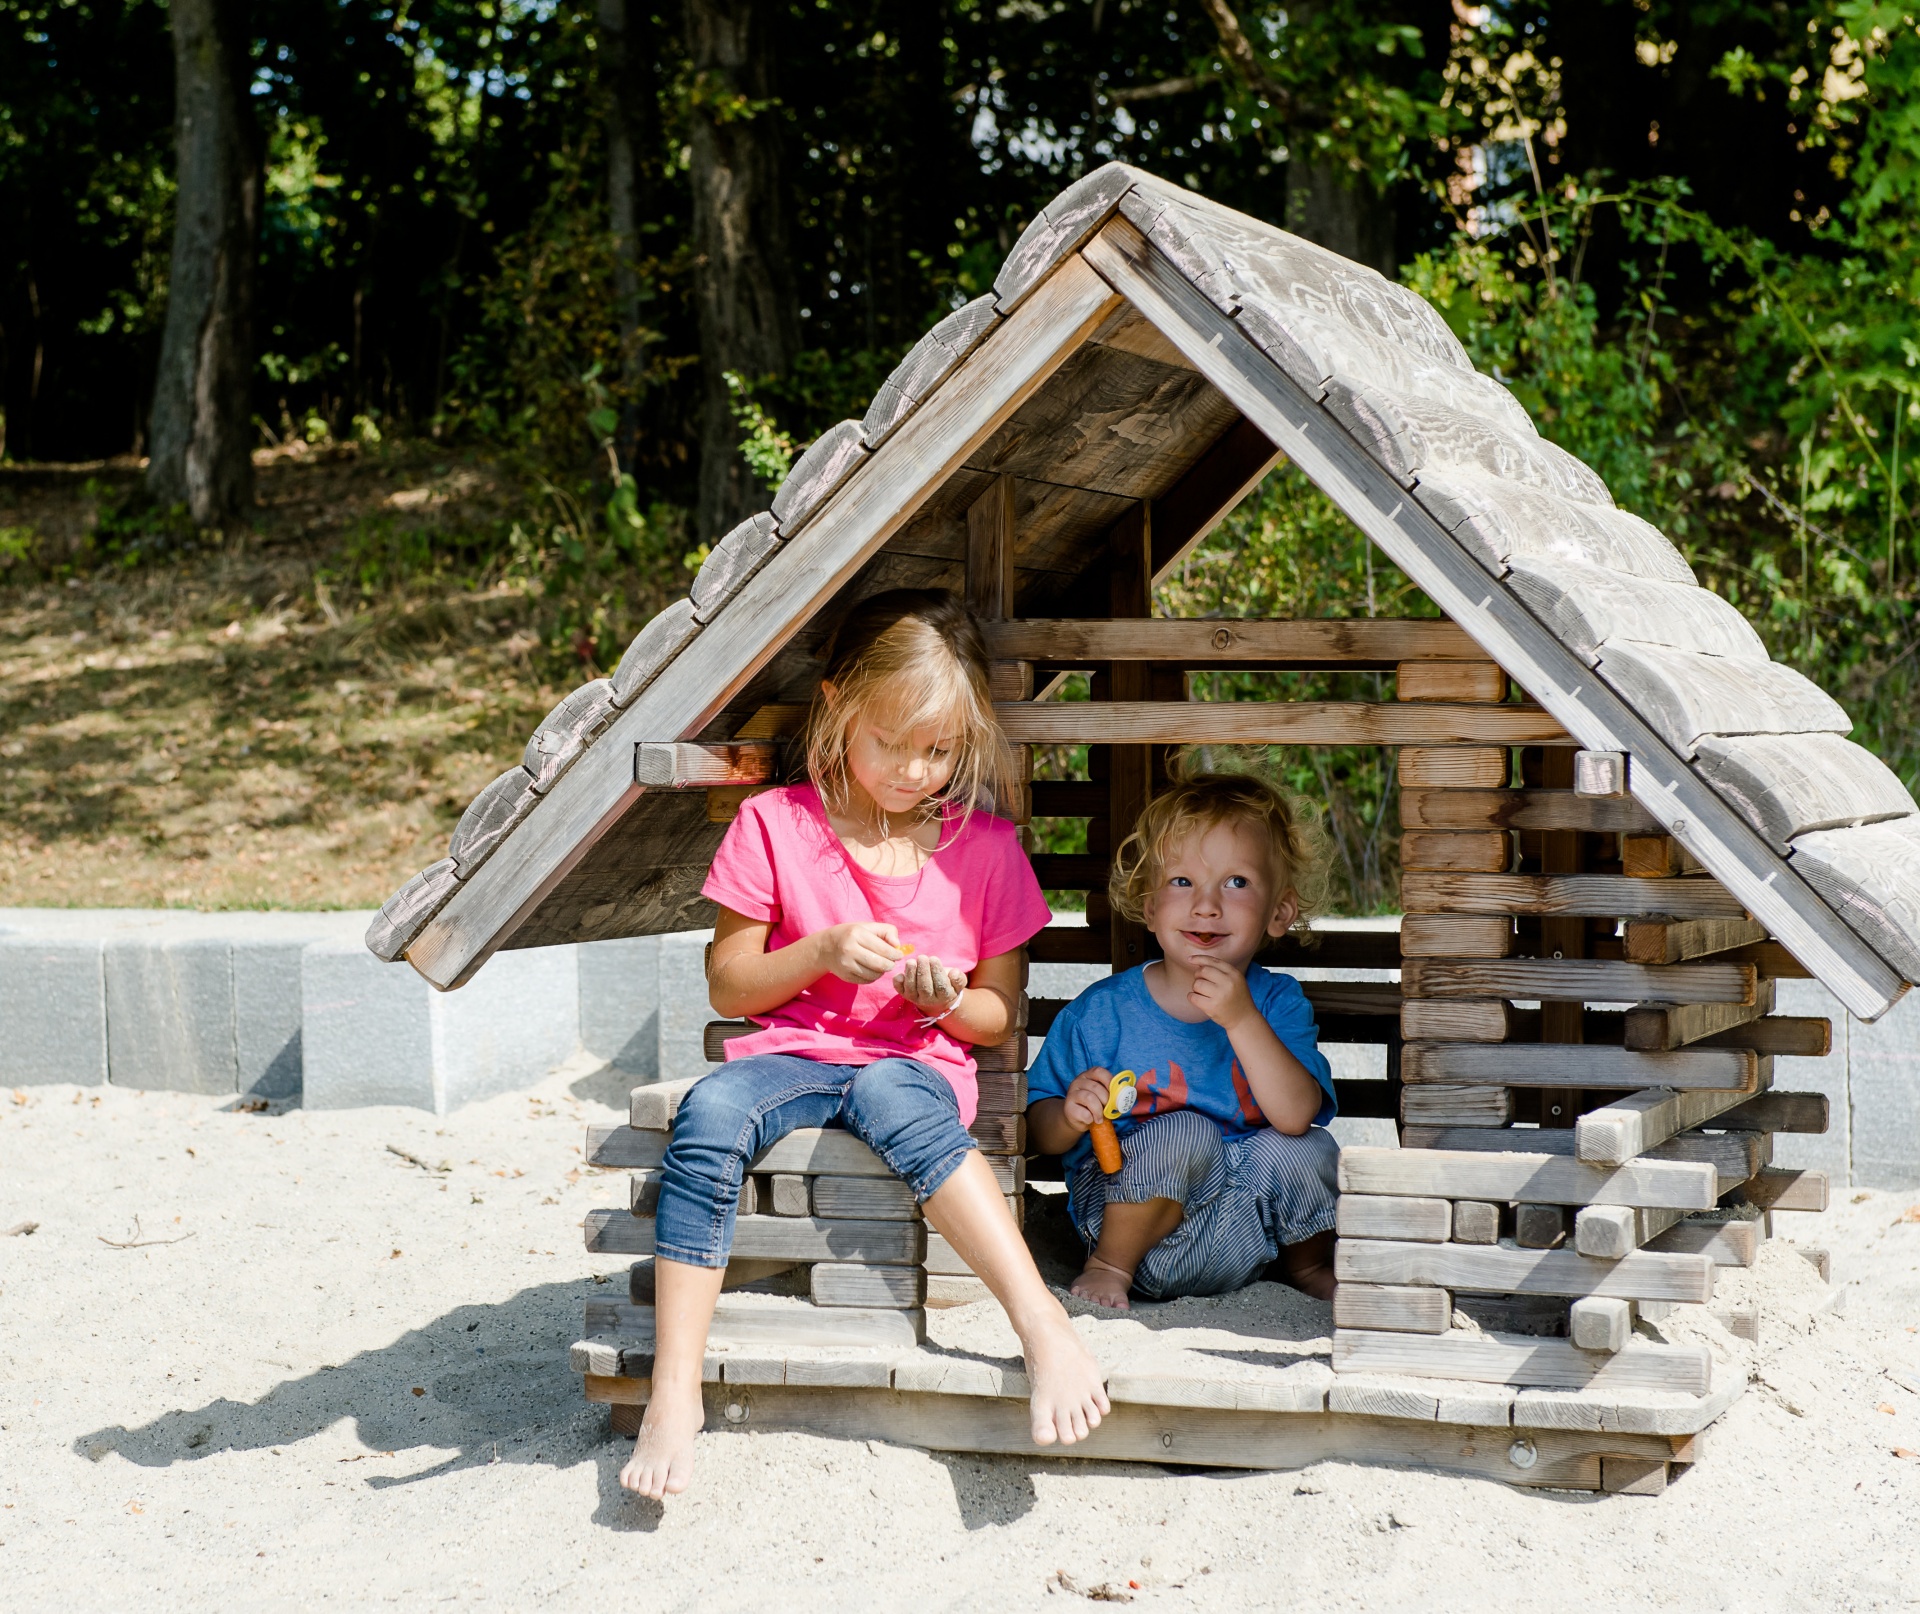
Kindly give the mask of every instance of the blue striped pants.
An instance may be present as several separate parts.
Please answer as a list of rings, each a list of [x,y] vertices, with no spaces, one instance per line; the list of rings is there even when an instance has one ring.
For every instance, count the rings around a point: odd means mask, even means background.
[[[1089,1250],[1098,1245],[1105,1204],[1171,1199],[1185,1206],[1182,1224],[1143,1258],[1134,1275],[1134,1289],[1153,1300],[1225,1293],[1244,1286],[1285,1247],[1334,1227],[1338,1147],[1329,1132],[1317,1125],[1298,1137],[1268,1128],[1249,1134],[1228,1137],[1213,1120],[1194,1110],[1174,1110],[1141,1122],[1122,1137],[1123,1167],[1109,1178],[1091,1156],[1068,1175],[1069,1211]]]

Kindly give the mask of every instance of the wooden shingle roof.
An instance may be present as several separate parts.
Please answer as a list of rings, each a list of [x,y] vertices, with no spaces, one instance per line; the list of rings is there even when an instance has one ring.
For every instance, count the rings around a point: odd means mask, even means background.
[[[1438,313],[1411,291],[1318,247],[1137,170],[1114,163],[1065,190],[1024,233],[987,294],[936,325],[895,370],[862,420],[841,422],[807,450],[771,504],[716,545],[689,594],[642,629],[615,672],[568,695],[529,742],[525,759],[474,800],[443,859],[390,898],[367,938],[380,957],[405,958],[439,987],[460,985],[495,949],[650,933],[708,922],[698,888],[719,837],[699,792],[648,790],[635,776],[636,741],[731,737],[760,705],[811,694],[824,630],[852,600],[885,587],[960,586],[969,507],[997,476],[1014,478],[1020,614],[1065,615],[1109,528],[1139,501],[1154,501],[1154,562],[1164,570],[1284,453],[1585,748],[1628,753],[1633,794],[1853,1012],[1873,1018],[1920,978],[1920,811],[1891,770],[1845,738],[1851,723],[1834,700],[1767,652],[1736,609],[1698,584],[1681,553],[1650,523],[1617,507],[1594,471],[1539,435],[1517,399],[1473,365]]]

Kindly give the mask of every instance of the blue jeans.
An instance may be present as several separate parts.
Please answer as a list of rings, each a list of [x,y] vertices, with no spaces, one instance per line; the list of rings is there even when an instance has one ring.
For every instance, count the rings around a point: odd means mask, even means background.
[[[957,1096],[947,1079],[928,1065],[906,1058],[889,1058],[863,1066],[830,1065],[792,1054],[765,1054],[727,1063],[694,1085],[680,1105],[664,1161],[656,1215],[656,1256],[685,1264],[710,1268],[725,1267],[730,1254],[739,1192],[746,1165],[768,1146],[798,1129],[840,1126],[868,1144],[922,1202],[936,1192],[977,1145],[960,1123]]]

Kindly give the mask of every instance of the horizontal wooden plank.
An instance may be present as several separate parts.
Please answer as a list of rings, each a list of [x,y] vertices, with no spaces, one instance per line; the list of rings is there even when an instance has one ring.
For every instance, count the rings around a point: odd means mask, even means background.
[[[794,1172],[807,1175],[829,1174],[892,1178],[894,1174],[863,1142],[842,1129],[801,1129],[771,1145],[747,1167],[755,1173]],[[586,1163],[641,1171],[661,1165],[669,1138],[665,1132],[645,1131],[626,1126],[592,1126],[587,1129]],[[1019,1156],[984,1155],[1004,1193],[1017,1193],[1024,1187],[1024,1160]]]
[[[1514,1093],[1504,1086],[1473,1085],[1461,1086],[1430,1086],[1402,1087],[1399,1120],[1406,1126],[1478,1126],[1505,1127],[1515,1118]]]
[[[1710,1388],[1711,1359],[1706,1346],[1656,1344],[1635,1339],[1619,1352],[1585,1351],[1565,1340],[1499,1333],[1445,1334],[1435,1338],[1345,1330],[1335,1326],[1332,1360],[1337,1373],[1370,1373],[1567,1389],[1592,1388],[1702,1395]]]
[[[1712,1264],[1705,1256],[1635,1253],[1613,1262],[1594,1261],[1571,1250],[1524,1250],[1508,1245],[1485,1246],[1354,1240],[1336,1244],[1335,1275],[1340,1282],[1430,1285],[1455,1291],[1503,1294],[1606,1295],[1623,1298],[1705,1303],[1712,1295]]]
[[[1646,1240],[1643,1247],[1656,1252],[1704,1254],[1718,1266],[1751,1267],[1755,1261],[1763,1225],[1757,1220],[1735,1220],[1720,1222],[1686,1219]]]
[[[919,1263],[925,1255],[924,1225],[910,1221],[841,1221],[801,1217],[755,1216],[736,1218],[733,1252],[743,1258],[806,1261],[832,1260],[894,1265]],[[654,1225],[651,1218],[639,1218],[626,1211],[590,1210],[584,1224],[587,1250],[605,1254],[650,1255],[654,1250]]]
[[[778,763],[778,748],[768,743],[673,741],[639,741],[635,747],[635,783],[653,789],[671,789],[758,785],[770,780]]]
[[[1403,788],[1399,804],[1403,829],[1454,830],[1480,828],[1577,831],[1648,834],[1659,830],[1658,821],[1629,797],[1589,797],[1566,790],[1436,790]]]
[[[1757,978],[1752,966],[1720,964],[1652,966],[1610,960],[1560,959],[1461,960],[1407,959],[1402,972],[1402,987],[1407,998],[1503,998],[1535,1001],[1705,1003],[1754,1004]]]
[[[1647,880],[1615,875],[1407,874],[1402,878],[1402,902],[1407,912],[1444,912],[1554,915],[1558,916],[1711,918],[1745,916],[1741,904],[1716,881],[1708,878]]]
[[[1407,915],[1403,918],[1400,931],[1400,949],[1404,958],[1504,958],[1514,951],[1516,940],[1512,922],[1504,916],[1436,914]]]
[[[1636,1163],[1654,1160],[1712,1164],[1723,1192],[1752,1177],[1770,1158],[1770,1137],[1756,1132],[1693,1132],[1680,1134],[1637,1158]],[[1402,1144],[1409,1148],[1444,1150],[1486,1151],[1507,1147],[1576,1158],[1573,1128],[1500,1129],[1456,1128],[1408,1128],[1403,1131]],[[1562,1203],[1551,1196],[1528,1195],[1516,1197]],[[1596,1170],[1622,1169],[1595,1163]]]
[[[908,1184],[896,1178],[821,1176],[811,1178],[811,1213],[822,1218],[909,1220],[920,1216],[919,1207]]]
[[[1509,677],[1499,665],[1483,658],[1452,661],[1409,662],[1396,668],[1396,698],[1407,701],[1457,701],[1504,702],[1509,692]]]
[[[1401,1286],[1338,1284],[1332,1301],[1336,1329],[1375,1329],[1423,1334],[1441,1334],[1452,1325],[1452,1297],[1446,1290],[1425,1286]]]
[[[1601,1452],[1651,1443],[1646,1436],[1546,1429],[1529,1436],[1535,1461],[1523,1470],[1508,1460],[1509,1436],[1463,1445],[1458,1426],[1352,1415],[1116,1403],[1101,1425],[1070,1450],[1079,1459],[1251,1469],[1295,1469],[1330,1460],[1469,1474],[1525,1486],[1599,1490]],[[924,1449],[1033,1458],[1030,1417],[1024,1398],[776,1386],[738,1392],[716,1384],[705,1389],[707,1432],[799,1432],[832,1439],[885,1442]],[[621,1381],[604,1379],[586,1383],[589,1399],[612,1400]]]
[[[1054,744],[1097,743],[1468,746],[1572,743],[1556,721],[1534,707],[1487,705],[1288,701],[1036,702],[996,704],[995,711],[1006,737],[1015,743]]]
[[[1403,789],[1490,789],[1505,786],[1510,782],[1511,754],[1503,748],[1461,748],[1410,746],[1401,750],[1397,764],[1397,778]]]
[[[1656,1087],[1636,1093],[1579,1116],[1574,1126],[1576,1158],[1600,1164],[1617,1164],[1643,1155],[1677,1134],[1711,1120],[1745,1102],[1746,1093],[1730,1090],[1703,1090],[1683,1092]]]
[[[1739,1186],[1730,1197],[1764,1210],[1823,1212],[1829,1207],[1829,1177],[1824,1171],[1787,1168],[1767,1167]]]
[[[1572,1157],[1570,1132],[1565,1155],[1544,1152],[1462,1151],[1351,1146],[1341,1150],[1337,1183],[1342,1194],[1394,1194],[1501,1203],[1615,1204],[1699,1210],[1714,1208],[1719,1190],[1712,1166],[1688,1162],[1638,1160],[1618,1168],[1594,1167]],[[1507,1132],[1506,1137],[1514,1146],[1537,1139],[1541,1134]]]
[[[910,1349],[925,1339],[925,1317],[890,1308],[821,1310],[801,1298],[723,1295],[717,1303],[708,1336],[710,1347],[790,1345],[803,1348],[826,1346]],[[645,1345],[655,1338],[655,1307],[624,1302],[588,1300],[585,1305],[585,1332]]]
[[[1402,1039],[1499,1044],[1516,1036],[1519,1016],[1510,1004],[1501,1000],[1448,1000],[1407,998],[1401,1006],[1399,1026]]]
[[[1340,1237],[1383,1238],[1419,1241],[1444,1242],[1450,1237],[1452,1208],[1449,1200],[1433,1197],[1349,1194],[1341,1196],[1336,1205],[1336,1232]]]
[[[1763,928],[1747,918],[1727,918],[1668,923],[1657,921],[1630,921],[1624,928],[1623,953],[1628,962],[1651,965],[1670,965],[1727,952],[1731,949],[1767,939]]]
[[[1739,1048],[1752,1050],[1764,1056],[1822,1057],[1831,1052],[1832,1021],[1824,1017],[1804,1017],[1769,1015],[1704,1038],[1692,1047],[1698,1050]]]
[[[1758,1090],[1764,1057],[1749,1050],[1690,1048],[1668,1052],[1648,1053],[1595,1044],[1409,1044],[1402,1050],[1401,1079],[1408,1084],[1490,1083],[1526,1087],[1725,1089]]]
[[[1624,1029],[1624,1046],[1639,1051],[1670,1050],[1692,1044],[1737,1025],[1766,1016],[1774,1006],[1773,981],[1759,981],[1751,1000],[1744,1004],[1724,1002],[1718,1003],[1669,1002],[1645,1004],[1627,1011]],[[1674,965],[1672,970],[1689,970],[1716,966]]]
[[[1246,661],[1311,665],[1353,663],[1385,668],[1402,662],[1467,660],[1478,654],[1469,636],[1445,619],[1341,619],[1280,620],[1068,619],[1017,619],[982,623],[990,660],[1019,659],[1055,664],[1151,661],[1199,666]]]
[[[1514,848],[1512,834],[1504,830],[1404,830],[1401,843],[1402,867],[1406,870],[1476,873],[1481,872],[1504,872],[1512,866]]]
[[[927,1273],[921,1266],[883,1265],[818,1261],[809,1272],[810,1296],[815,1306],[826,1308],[838,1307],[916,1309],[923,1307],[927,1296]]]
[[[1779,1133],[1824,1134],[1830,1125],[1830,1105],[1827,1095],[1807,1092],[1764,1092],[1723,1113],[1722,1124],[1730,1128]]]

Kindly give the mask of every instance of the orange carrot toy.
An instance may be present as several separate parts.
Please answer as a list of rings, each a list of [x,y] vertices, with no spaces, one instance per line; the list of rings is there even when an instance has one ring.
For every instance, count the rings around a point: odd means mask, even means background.
[[[1117,1173],[1123,1165],[1123,1156],[1113,1122],[1128,1115],[1134,1107],[1138,1096],[1136,1074],[1129,1070],[1114,1074],[1110,1079],[1107,1100],[1102,1119],[1096,1120],[1089,1129],[1089,1135],[1096,1158],[1103,1172],[1109,1175]]]

